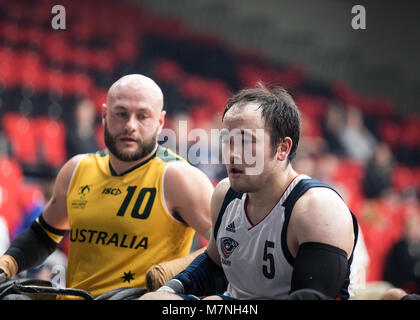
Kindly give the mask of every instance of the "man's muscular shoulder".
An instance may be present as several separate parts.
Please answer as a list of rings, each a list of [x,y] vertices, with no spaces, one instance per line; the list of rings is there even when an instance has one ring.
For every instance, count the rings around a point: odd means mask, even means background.
[[[332,190],[327,188],[317,187],[307,191],[295,204],[289,224],[288,240],[291,244],[291,251],[296,251],[301,244],[307,242],[319,242],[329,244],[340,248],[346,251],[349,257],[352,251],[354,242],[353,221],[349,209],[341,198]]]

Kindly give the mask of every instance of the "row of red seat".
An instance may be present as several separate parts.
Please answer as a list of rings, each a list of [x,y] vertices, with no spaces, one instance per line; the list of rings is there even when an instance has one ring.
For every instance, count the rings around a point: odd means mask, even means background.
[[[0,212],[7,222],[10,235],[14,235],[15,231],[20,227],[23,219],[23,212],[29,208],[34,203],[45,200],[42,188],[39,184],[29,183],[25,181],[22,170],[19,163],[15,159],[3,156],[0,156]]]
[[[62,165],[66,159],[65,140],[66,129],[62,121],[54,120],[47,117],[40,117],[36,119],[31,119],[18,113],[7,113],[2,118],[2,126],[5,133],[11,144],[13,154],[21,163],[34,165],[40,162],[39,154],[42,153],[44,162],[51,167],[56,167]]]
[[[48,117],[42,116],[35,118],[30,118],[19,113],[6,113],[2,118],[2,126],[7,138],[10,142],[12,150],[12,155],[20,164],[29,165],[34,165],[43,164],[53,168],[58,168],[67,160],[66,141],[66,126],[63,121],[53,119]],[[98,145],[104,147],[102,132],[102,128],[96,128]]]

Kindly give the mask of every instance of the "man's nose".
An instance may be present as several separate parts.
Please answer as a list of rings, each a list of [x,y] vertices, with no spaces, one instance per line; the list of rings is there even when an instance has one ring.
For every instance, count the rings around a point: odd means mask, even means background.
[[[134,115],[131,115],[128,119],[125,126],[126,130],[130,132],[134,131],[136,127],[137,123],[137,121]]]
[[[242,164],[242,158],[243,146],[240,142],[236,141],[236,143],[233,138],[233,141],[231,141],[229,149],[229,155],[230,163],[233,164]]]

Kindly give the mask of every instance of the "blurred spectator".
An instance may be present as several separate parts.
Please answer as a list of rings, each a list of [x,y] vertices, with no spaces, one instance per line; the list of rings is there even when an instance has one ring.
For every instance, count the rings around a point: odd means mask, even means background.
[[[364,171],[364,176],[362,182],[362,187],[363,195],[368,198],[376,198],[381,196],[383,192],[392,187],[392,180],[391,180],[393,164],[393,160],[391,152],[388,146],[383,143],[379,143],[375,149],[372,158],[368,162]]]
[[[405,207],[402,205],[400,195],[390,188],[381,198],[373,199],[363,202],[362,208],[358,217],[358,221],[363,228],[366,245],[370,259],[370,263],[367,278],[368,281],[377,281],[382,280],[384,266],[387,254],[394,243],[398,241],[404,227],[405,216]]]
[[[301,113],[301,133],[299,141],[298,149],[297,153],[305,156],[308,155],[316,159],[324,155],[327,150],[328,152],[328,145],[322,136],[317,133],[315,133],[317,130],[315,125],[316,121],[312,119],[307,114]]]
[[[328,152],[336,155],[341,156],[345,155],[345,149],[340,139],[340,133],[343,129],[344,125],[344,114],[342,109],[340,105],[335,102],[331,102],[328,107],[326,113],[321,122],[321,126],[323,137],[326,143],[328,148]]]
[[[353,106],[349,106],[347,110],[345,122],[344,127],[340,131],[339,138],[341,142],[345,149],[346,156],[348,156],[352,158],[360,161],[365,162],[371,157],[376,144],[376,140],[372,134],[368,130],[364,125],[363,120],[363,115],[360,110]]]
[[[97,151],[99,148],[95,135],[96,111],[94,104],[88,99],[82,99],[76,106],[73,121],[67,125],[66,136],[66,143],[67,157],[69,158],[77,154],[88,153]]]
[[[383,279],[404,290],[409,293],[420,293],[420,211],[417,202],[409,205],[409,210],[402,238],[392,246],[386,259]]]

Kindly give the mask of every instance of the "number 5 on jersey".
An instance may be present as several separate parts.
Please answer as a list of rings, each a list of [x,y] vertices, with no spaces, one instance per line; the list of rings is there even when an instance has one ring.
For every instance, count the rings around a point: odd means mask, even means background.
[[[147,219],[150,215],[156,194],[156,188],[142,188],[139,192],[135,203],[132,210],[131,215],[132,218],[141,219]],[[127,186],[127,194],[120,207],[117,213],[117,216],[124,216],[128,206],[132,199],[137,188],[137,186]],[[142,206],[145,199],[147,201],[144,206]],[[141,207],[142,211],[140,212]]]
[[[264,264],[262,270],[265,277],[269,279],[273,279],[275,275],[275,270],[274,257],[272,253],[268,251],[275,248],[274,247],[275,243],[271,241],[266,240],[264,248],[263,259],[264,261],[268,261],[268,266]]]

